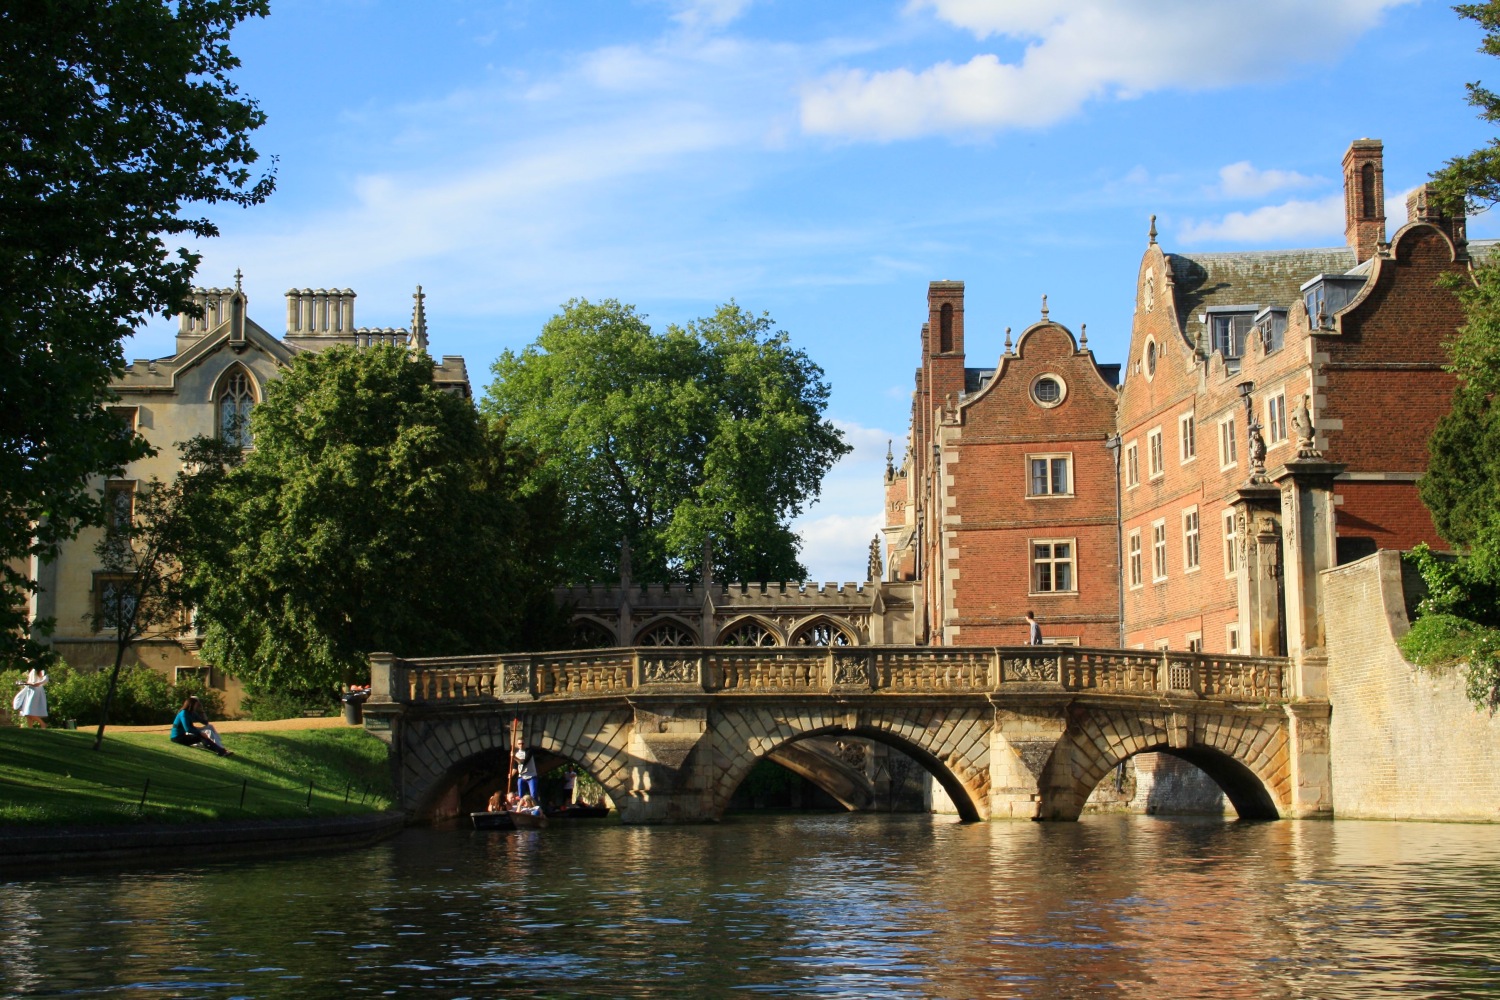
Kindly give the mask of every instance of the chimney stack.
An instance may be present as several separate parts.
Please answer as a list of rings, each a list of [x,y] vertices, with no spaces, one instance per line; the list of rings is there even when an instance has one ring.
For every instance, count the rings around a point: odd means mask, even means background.
[[[1346,216],[1346,242],[1355,251],[1356,261],[1361,263],[1371,258],[1386,241],[1383,176],[1383,144],[1380,140],[1359,139],[1352,142],[1343,159],[1344,185]]]

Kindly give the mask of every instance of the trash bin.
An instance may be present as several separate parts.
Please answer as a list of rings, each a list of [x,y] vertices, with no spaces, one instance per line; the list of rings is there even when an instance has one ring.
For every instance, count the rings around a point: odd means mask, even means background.
[[[344,708],[344,720],[347,725],[353,726],[362,724],[362,706],[370,693],[368,689],[362,690],[352,690],[341,696]]]

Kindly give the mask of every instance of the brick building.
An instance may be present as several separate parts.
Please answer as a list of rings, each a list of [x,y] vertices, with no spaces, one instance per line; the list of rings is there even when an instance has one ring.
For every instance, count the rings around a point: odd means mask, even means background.
[[[892,578],[923,580],[917,636],[935,644],[999,644],[1025,641],[1024,614],[1029,608],[1047,623],[1047,640],[1100,646],[1116,643],[1119,635],[1117,505],[1113,461],[1106,446],[1113,424],[1119,366],[1099,366],[1085,342],[1049,318],[1044,298],[1041,317],[1013,342],[1007,329],[1003,351],[995,368],[965,367],[962,282],[943,281],[929,285],[929,322],[922,327],[923,364],[916,374],[910,446],[901,470],[889,464],[886,477],[887,545]]]
[[[1387,241],[1381,142],[1361,139],[1345,155],[1346,246],[1336,248],[1196,254],[1167,253],[1157,242],[1154,226],[1139,266],[1129,357],[1117,392],[1113,372],[1047,318],[1026,331],[993,372],[963,368],[962,284],[944,281],[931,286],[907,461],[885,476],[890,574],[919,581],[927,641],[965,644],[1019,641],[1022,604],[1034,605],[1048,635],[1097,645],[1171,648],[1266,654],[1321,647],[1321,636],[1298,631],[1314,620],[1316,570],[1385,548],[1440,542],[1414,485],[1426,467],[1426,439],[1452,398],[1443,344],[1463,321],[1457,297],[1437,284],[1441,276],[1471,266],[1463,216],[1444,214],[1424,186],[1408,198],[1407,220]],[[1039,593],[1037,543],[1072,539],[1074,597]],[[1030,481],[1031,463],[1053,453],[1071,457],[1067,501],[1039,496]],[[1055,370],[1067,387],[1067,397],[1049,409],[1034,394],[1044,370]]]

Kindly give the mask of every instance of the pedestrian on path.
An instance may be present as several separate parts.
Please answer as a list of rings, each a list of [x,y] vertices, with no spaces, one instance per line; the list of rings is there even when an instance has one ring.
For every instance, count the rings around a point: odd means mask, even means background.
[[[1034,611],[1028,610],[1026,614],[1026,621],[1028,628],[1028,632],[1027,645],[1040,645],[1044,643],[1040,626],[1034,615]]]
[[[49,679],[45,669],[32,668],[22,682],[13,702],[13,707],[23,718],[23,727],[30,726],[46,728],[45,718],[49,714],[45,689]]]

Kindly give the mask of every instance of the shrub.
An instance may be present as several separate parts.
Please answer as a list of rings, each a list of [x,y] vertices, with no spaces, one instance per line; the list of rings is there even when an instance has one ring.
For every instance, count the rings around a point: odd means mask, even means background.
[[[242,711],[249,719],[257,721],[270,721],[300,717],[312,711],[325,716],[334,713],[338,706],[329,692],[287,691],[258,691],[252,690],[247,692],[241,706]]]
[[[111,704],[109,722],[113,725],[157,725],[171,722],[184,700],[190,695],[198,695],[210,717],[222,715],[222,697],[219,691],[206,688],[196,677],[175,685],[163,675],[145,666],[133,664],[122,667],[114,699]],[[80,671],[59,660],[50,666],[47,690],[49,718],[53,720],[73,719],[83,726],[98,725],[102,714],[102,707],[109,684],[110,670]],[[3,676],[5,681],[21,680],[25,675],[23,671],[8,671]],[[14,684],[6,683],[5,690],[13,690]]]
[[[1401,651],[1412,662],[1427,669],[1439,669],[1461,664],[1465,675],[1466,693],[1471,702],[1492,712],[1500,705],[1500,631],[1453,614],[1436,613],[1420,616],[1400,643]]]

